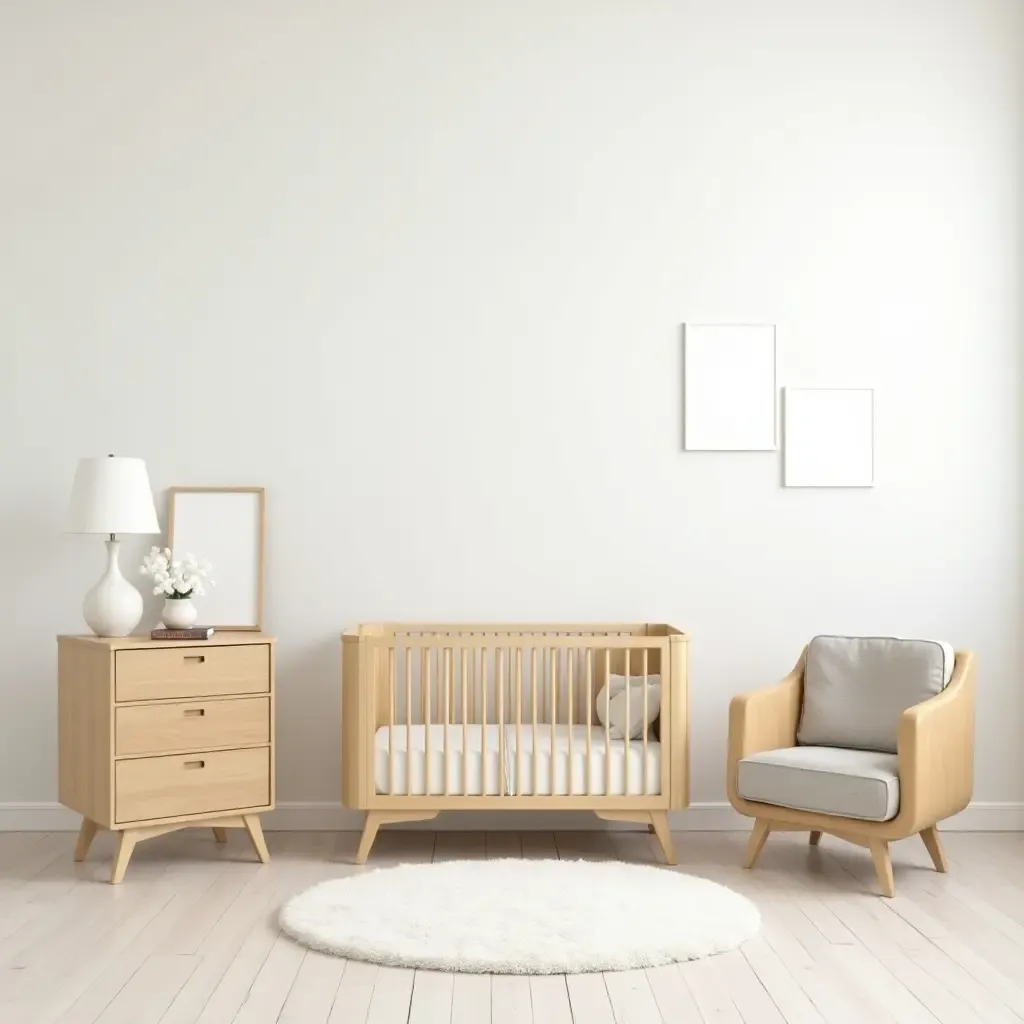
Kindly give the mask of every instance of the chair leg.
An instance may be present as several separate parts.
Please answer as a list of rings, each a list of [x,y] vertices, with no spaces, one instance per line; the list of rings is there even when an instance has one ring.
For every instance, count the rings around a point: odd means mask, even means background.
[[[74,853],[74,862],[82,862],[86,857],[92,842],[98,830],[98,825],[87,817],[83,819]]]
[[[870,850],[881,889],[884,896],[892,898],[895,894],[893,871],[888,841],[883,840],[870,840]]]
[[[817,830],[812,830],[810,833],[809,842],[811,846],[817,846],[820,844],[822,836],[822,832]]]
[[[929,853],[936,871],[942,873],[948,872],[948,866],[936,827],[932,826],[921,831],[920,835]]]
[[[215,838],[215,842],[219,844],[223,844],[227,842],[227,830],[224,828],[215,826],[212,830]]]
[[[770,820],[758,818],[755,822],[750,837],[743,866],[748,869],[753,868],[763,848],[771,830]]]
[[[666,863],[673,866],[677,864],[667,811],[651,811],[652,827],[662,848]]]
[[[268,863],[270,859],[268,850],[264,838],[260,821],[257,815],[243,815],[243,821],[251,842],[260,861],[264,864]]]

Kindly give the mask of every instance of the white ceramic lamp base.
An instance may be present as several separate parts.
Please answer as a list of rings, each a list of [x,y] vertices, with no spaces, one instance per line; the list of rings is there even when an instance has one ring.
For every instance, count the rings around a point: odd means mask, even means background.
[[[86,622],[96,635],[106,637],[122,637],[131,634],[141,619],[143,612],[143,599],[141,593],[123,577],[118,564],[119,541],[111,540],[106,542],[108,562],[105,572],[96,585],[87,593],[83,605],[83,614]]]

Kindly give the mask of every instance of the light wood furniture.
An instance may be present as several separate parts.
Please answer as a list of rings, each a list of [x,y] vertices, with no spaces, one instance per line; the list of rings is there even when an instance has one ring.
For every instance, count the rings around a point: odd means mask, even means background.
[[[740,796],[737,788],[739,760],[757,753],[795,746],[801,708],[806,648],[791,673],[774,687],[734,697],[730,706],[727,788],[730,802],[737,811],[755,819],[744,866],[753,868],[770,833],[786,831],[810,831],[810,845],[818,845],[824,832],[869,849],[882,892],[889,898],[895,894],[889,842],[920,834],[936,870],[944,873],[947,868],[937,829],[938,822],[964,809],[970,801],[973,785],[974,704],[976,681],[974,654],[969,651],[956,651],[953,675],[943,692],[901,713],[897,747],[900,800],[897,816],[889,821],[866,821],[749,801]]]
[[[345,806],[366,811],[365,827],[355,860],[364,863],[382,824],[429,820],[443,810],[590,810],[603,819],[645,824],[657,836],[668,864],[676,863],[667,812],[688,805],[687,635],[665,624],[389,624],[363,625],[342,634],[342,787]],[[599,721],[597,699],[604,682],[612,675],[661,676],[661,714],[634,739],[612,740],[608,725]],[[416,768],[409,752],[417,735],[425,742]]]
[[[274,638],[262,634],[219,632],[205,642],[152,641],[133,637],[60,636],[58,645],[59,800],[84,816],[74,860],[83,860],[99,827],[121,835],[110,882],[120,883],[136,843],[183,827],[210,826],[218,842],[226,842],[226,828],[245,828],[261,862],[269,860],[258,815],[274,807]]]

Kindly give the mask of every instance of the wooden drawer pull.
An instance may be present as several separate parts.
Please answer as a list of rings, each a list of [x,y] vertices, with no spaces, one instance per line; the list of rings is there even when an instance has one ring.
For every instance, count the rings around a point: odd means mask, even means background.
[[[205,716],[205,708],[186,708],[183,713],[185,717],[198,717]]]
[[[184,660],[186,663],[191,662],[195,663],[200,664],[205,662],[205,655],[195,655],[193,656],[184,656]]]
[[[203,760],[184,761],[184,769],[201,769],[205,767],[206,762]]]

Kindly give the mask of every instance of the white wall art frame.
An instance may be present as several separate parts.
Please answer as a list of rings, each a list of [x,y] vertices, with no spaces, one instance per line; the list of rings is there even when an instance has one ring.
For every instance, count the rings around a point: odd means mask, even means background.
[[[175,558],[190,553],[210,561],[216,586],[207,586],[205,596],[196,599],[200,623],[226,630],[260,630],[262,626],[263,599],[265,514],[265,490],[261,487],[176,487],[170,489],[168,535],[168,544]]]
[[[684,332],[684,449],[691,451],[770,451],[777,449],[776,372],[776,334],[774,325],[711,325],[685,324]]]
[[[784,392],[784,434],[783,479],[786,487],[871,487],[874,483],[873,421],[874,390],[858,388],[831,389],[786,388]]]

